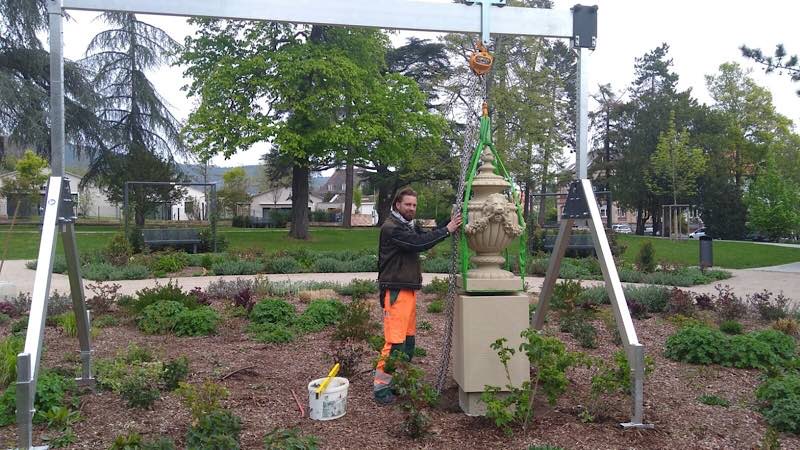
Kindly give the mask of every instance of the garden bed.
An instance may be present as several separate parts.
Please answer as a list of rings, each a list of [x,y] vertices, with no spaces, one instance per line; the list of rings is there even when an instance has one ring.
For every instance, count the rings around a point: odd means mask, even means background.
[[[325,375],[332,364],[329,347],[335,328],[298,335],[293,341],[280,344],[261,344],[248,332],[249,320],[234,311],[231,298],[217,298],[210,303],[221,318],[216,335],[187,337],[143,334],[133,319],[116,307],[107,315],[98,314],[95,323],[103,321],[110,325],[97,330],[93,343],[95,361],[113,358],[134,344],[150,350],[161,361],[186,357],[189,363],[188,382],[195,385],[210,380],[226,388],[230,394],[221,405],[242,419],[241,446],[246,449],[264,448],[264,436],[275,428],[298,428],[302,434],[315,436],[321,448],[519,448],[548,444],[570,449],[636,448],[641,449],[685,448],[704,449],[759,447],[767,431],[765,420],[758,411],[754,393],[763,376],[760,370],[680,363],[664,357],[665,343],[683,321],[670,319],[658,312],[635,322],[638,336],[655,365],[645,384],[645,421],[656,425],[654,430],[622,430],[618,424],[630,420],[630,398],[617,394],[604,399],[605,410],[588,423],[582,413],[590,397],[590,370],[580,367],[569,369],[567,391],[552,407],[541,399],[536,401],[534,419],[526,431],[516,428],[507,436],[488,419],[464,416],[457,407],[457,386],[449,379],[438,406],[428,411],[433,423],[429,434],[418,441],[402,434],[404,411],[398,406],[377,406],[372,399],[371,360],[377,355],[374,351],[364,358],[351,378],[346,416],[331,422],[317,422],[301,417],[292,390],[307,410],[307,382]],[[78,397],[81,420],[71,426],[76,440],[67,448],[108,449],[117,436],[138,431],[145,439],[170,438],[183,449],[191,422],[190,413],[176,392],[163,391],[150,409],[129,408],[119,395],[105,389]],[[417,314],[419,327],[417,343],[428,355],[413,360],[425,373],[424,379],[431,383],[436,376],[445,328],[445,314],[430,312],[428,306],[441,297],[435,293],[420,294]],[[618,349],[607,321],[610,307],[603,305],[587,320],[596,327],[596,349],[583,349],[570,333],[558,331],[561,311],[551,312],[544,333],[561,339],[569,349],[611,361]],[[42,368],[72,375],[79,367],[77,338],[67,336],[62,326],[46,327]],[[277,285],[271,288],[271,297],[280,297],[303,312],[315,294],[302,291],[337,288],[336,296],[345,304],[350,303],[349,292],[333,285],[305,284],[301,286]],[[0,447],[14,446],[16,429],[13,424],[0,429]],[[779,435],[783,448],[800,448],[800,437],[786,433]],[[744,332],[767,327],[767,323],[752,317],[742,320]],[[729,406],[711,406],[698,400],[703,394],[729,401]],[[368,296],[372,321],[380,321],[380,311],[371,292]],[[52,433],[42,424],[34,426],[34,441],[41,444],[43,435]],[[0,336],[9,336],[14,325],[10,320],[0,326]]]

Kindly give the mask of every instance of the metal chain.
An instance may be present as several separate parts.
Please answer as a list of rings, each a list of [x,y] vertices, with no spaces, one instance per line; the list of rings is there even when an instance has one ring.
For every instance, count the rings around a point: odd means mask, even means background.
[[[457,279],[459,272],[458,268],[459,254],[460,229],[452,234],[451,245],[451,255],[445,313],[446,317],[446,323],[445,338],[439,363],[435,386],[438,393],[442,391],[449,368],[451,352],[454,317],[454,309]],[[478,138],[478,123],[480,119],[480,114],[475,114],[466,121],[468,125],[474,122],[476,126],[468,127],[460,155],[460,168],[459,181],[456,199],[456,207],[460,208],[463,201],[467,172]],[[480,96],[485,99],[486,89],[486,82],[485,77],[475,77],[469,89],[467,100],[470,107],[474,106],[481,90],[484,95]]]

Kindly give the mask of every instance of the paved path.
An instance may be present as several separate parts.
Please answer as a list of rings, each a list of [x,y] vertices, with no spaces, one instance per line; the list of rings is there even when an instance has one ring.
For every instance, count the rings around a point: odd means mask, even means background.
[[[782,292],[800,303],[800,262],[778,266],[753,269],[730,270],[734,277],[716,284],[729,285],[738,295],[743,296],[767,289],[775,293]],[[327,281],[345,284],[354,279],[377,279],[377,273],[321,273],[277,274],[261,275],[271,281]],[[17,292],[31,292],[33,288],[34,271],[26,268],[24,260],[7,260],[0,276],[0,281],[10,281],[16,288]],[[220,279],[232,280],[238,278],[252,279],[256,276],[210,276],[206,277],[184,277],[173,279],[185,289],[197,287],[205,288],[210,282]],[[170,278],[115,281],[122,286],[120,294],[133,294],[142,288],[154,286],[155,282],[166,284]],[[70,292],[67,275],[52,274],[51,289],[61,292]],[[685,288],[697,293],[716,293],[715,284],[710,284]],[[526,281],[534,293],[541,289],[544,277],[527,277]],[[446,274],[424,274],[423,279],[426,284],[433,278],[445,278]],[[602,281],[585,281],[585,285],[602,285]],[[93,283],[92,281],[84,280],[84,285]]]

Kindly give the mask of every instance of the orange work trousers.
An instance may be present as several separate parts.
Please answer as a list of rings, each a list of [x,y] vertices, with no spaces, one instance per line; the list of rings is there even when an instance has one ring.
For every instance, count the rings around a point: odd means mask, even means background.
[[[385,360],[388,359],[391,351],[392,345],[403,344],[406,342],[406,338],[415,336],[416,330],[416,291],[408,289],[401,289],[393,304],[390,300],[390,291],[385,291],[383,318],[384,335],[385,343],[381,353],[381,357],[376,365],[377,372],[384,372]]]

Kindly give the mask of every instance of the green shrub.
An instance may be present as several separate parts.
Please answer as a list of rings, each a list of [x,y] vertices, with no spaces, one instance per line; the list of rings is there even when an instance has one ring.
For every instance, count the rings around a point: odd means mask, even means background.
[[[640,248],[636,258],[636,265],[639,270],[646,273],[654,272],[656,267],[655,254],[655,249],[652,242],[646,241]]]
[[[104,281],[116,279],[118,271],[117,271],[116,267],[108,263],[103,262],[101,263],[94,263],[86,265],[81,269],[81,273],[84,278],[97,281]]]
[[[589,322],[579,322],[569,331],[578,342],[581,347],[590,349],[597,348],[596,338],[597,332],[595,327]]]
[[[377,256],[373,255],[365,255],[351,261],[348,265],[347,272],[374,272],[378,270],[378,263]]]
[[[321,258],[315,262],[314,267],[314,271],[320,273],[332,273],[345,272],[342,270],[343,266],[343,261],[333,258]]]
[[[180,383],[176,392],[186,405],[190,412],[193,422],[197,422],[213,412],[221,409],[220,402],[228,396],[228,391],[222,386],[211,381],[206,381],[201,384]]]
[[[771,329],[766,329],[748,333],[755,339],[768,345],[773,353],[783,360],[788,361],[796,356],[796,343],[793,337],[787,335],[777,330]]]
[[[188,293],[184,292],[176,282],[171,281],[164,285],[159,285],[157,282],[155,287],[142,289],[136,293],[136,298],[131,303],[119,302],[124,306],[130,310],[134,315],[138,315],[148,306],[154,303],[162,301],[172,301],[177,302],[189,309],[193,309],[199,306],[196,297]]]
[[[188,264],[188,258],[184,252],[169,252],[156,255],[151,264],[151,269],[155,272],[172,273],[182,271]]]
[[[24,338],[16,336],[9,336],[0,340],[0,389],[4,389],[10,384],[16,381],[16,370],[17,356],[23,350],[24,344]]]
[[[727,400],[718,396],[714,395],[700,395],[697,399],[700,403],[711,406],[716,406],[729,407],[731,403]]]
[[[428,304],[427,308],[427,312],[430,313],[442,313],[444,309],[444,301],[441,299],[437,299]]]
[[[228,241],[224,234],[217,232],[216,235],[216,249],[214,249],[214,241],[212,232],[210,227],[207,227],[200,230],[198,234],[200,241],[197,250],[201,253],[206,253],[215,251],[218,252],[224,252],[228,247]]]
[[[55,319],[61,328],[65,335],[71,337],[75,337],[78,335],[77,320],[74,311],[70,311],[55,317]]]
[[[761,402],[760,409],[767,422],[780,431],[796,433],[800,433],[800,376],[793,373],[770,378],[760,385],[756,391],[756,398]]]
[[[98,387],[120,393],[124,382],[128,376],[134,376],[146,379],[153,386],[157,385],[162,376],[163,366],[161,362],[155,361],[149,350],[132,344],[125,352],[121,353],[110,359],[98,359],[94,361],[96,378]]]
[[[133,408],[138,408],[149,409],[155,401],[160,398],[160,392],[152,375],[142,370],[136,370],[123,378],[119,389],[119,393],[123,400],[125,400],[128,407]]]
[[[377,324],[372,322],[370,313],[372,308],[372,303],[364,300],[354,300],[345,306],[333,337],[334,339],[341,340],[351,339],[359,341],[368,339],[376,328]]]
[[[451,262],[450,258],[440,257],[434,257],[432,258],[427,258],[421,262],[422,271],[426,273],[441,273],[445,274],[450,272]]]
[[[38,378],[34,403],[35,413],[33,419],[34,424],[46,422],[46,412],[55,407],[63,406],[72,407],[77,407],[76,402],[73,396],[77,388],[74,380],[49,372],[41,372]],[[5,390],[0,398],[0,427],[16,423],[16,383],[12,383]]]
[[[275,428],[264,437],[264,446],[265,450],[318,450],[318,445],[317,438],[313,436],[306,436],[302,435],[300,430],[295,428],[289,429]]]
[[[181,357],[164,364],[161,376],[162,381],[166,390],[172,391],[178,388],[179,383],[185,380],[188,375],[189,366],[187,357],[182,356]]]
[[[216,333],[218,324],[220,319],[216,311],[206,306],[202,306],[192,310],[186,309],[179,313],[173,330],[176,336],[204,336]]]
[[[646,274],[630,268],[623,267],[618,270],[618,274],[621,282],[634,283],[642,283],[644,279]]]
[[[423,320],[418,323],[418,324],[417,328],[422,331],[431,331],[433,330],[433,326],[429,321]]]
[[[554,309],[566,311],[568,312],[573,310],[577,302],[583,291],[583,288],[578,280],[563,280],[555,285],[554,288],[551,300],[551,305]]]
[[[601,286],[592,287],[583,289],[576,301],[577,305],[584,307],[594,307],[606,304],[610,304],[610,300],[605,287]]]
[[[349,284],[337,287],[336,292],[341,295],[351,296],[353,300],[366,298],[371,294],[378,293],[378,286],[376,282],[372,280],[357,279],[353,279]]]
[[[266,299],[256,303],[250,314],[250,320],[259,324],[274,324],[289,325],[293,324],[296,319],[296,314],[295,307],[291,304],[279,299]]]
[[[265,323],[252,323],[248,326],[247,330],[251,335],[254,340],[264,343],[287,343],[293,341],[295,336],[292,330],[285,325],[281,324]]]
[[[681,328],[674,334],[667,339],[666,344],[665,355],[669,358],[678,361],[696,364],[711,364],[720,362],[722,353],[726,344],[726,337],[721,332],[704,327],[695,327]]]
[[[290,256],[282,256],[274,258],[270,261],[268,265],[268,269],[269,273],[286,274],[293,273],[297,273],[301,272],[301,266],[296,259]]]
[[[742,334],[743,329],[742,324],[736,321],[730,320],[721,322],[719,326],[720,331],[729,335],[735,335]]]
[[[319,331],[330,325],[337,323],[341,318],[343,313],[344,305],[337,300],[314,300],[298,318],[295,323],[295,327],[304,332],[312,332]]]
[[[11,317],[8,315],[4,313],[0,312],[0,326],[4,325],[10,322],[11,321]]]
[[[223,260],[212,264],[211,269],[215,275],[251,275],[260,273],[263,269],[263,264],[257,261],[237,260]],[[291,273],[289,272],[281,272],[284,273]]]
[[[387,363],[387,367],[393,367],[392,383],[399,401],[406,413],[405,418],[401,426],[403,432],[413,438],[419,438],[425,436],[432,425],[432,421],[425,411],[426,408],[434,406],[438,399],[438,394],[432,386],[424,382],[424,371],[407,361],[407,357],[401,357],[392,357]]]
[[[429,284],[423,286],[422,291],[424,293],[431,293],[436,294],[440,296],[445,296],[449,289],[449,280],[445,278],[433,278]]]
[[[666,288],[655,286],[632,286],[624,288],[624,293],[627,300],[632,300],[638,303],[644,307],[648,313],[654,313],[663,312],[667,306],[669,299],[669,292]]]
[[[774,353],[768,344],[757,339],[751,334],[745,335],[737,335],[730,337],[726,347],[721,354],[719,362],[723,365],[739,368],[752,368],[767,369],[779,365],[781,362],[780,358]]]
[[[122,266],[127,264],[134,251],[124,233],[119,232],[115,234],[105,247],[102,252],[105,261],[115,266]]]
[[[172,331],[178,322],[181,315],[188,310],[180,303],[170,300],[165,301],[161,301],[148,305],[137,320],[137,325],[142,332],[149,334],[166,334]]]
[[[196,425],[191,426],[187,434],[186,441],[187,448],[194,449],[223,450],[232,450],[240,448],[239,437],[241,430],[241,420],[229,411],[218,409],[200,417]]]
[[[373,350],[380,352],[385,344],[385,339],[383,335],[371,335],[367,340],[368,343]]]

